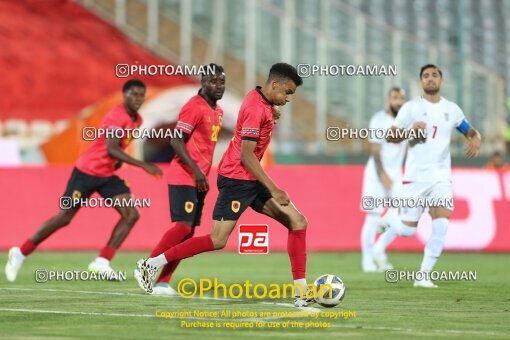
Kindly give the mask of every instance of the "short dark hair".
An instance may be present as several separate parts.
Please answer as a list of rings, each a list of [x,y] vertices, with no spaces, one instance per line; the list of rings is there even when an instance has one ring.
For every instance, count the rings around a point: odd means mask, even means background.
[[[290,79],[298,86],[302,85],[303,81],[301,77],[298,74],[296,68],[289,64],[285,63],[275,63],[271,68],[269,73],[268,80],[269,81],[277,79],[279,80]]]
[[[217,75],[217,73],[224,73],[224,68],[220,65],[213,63],[209,63],[211,64],[203,65],[203,69],[206,71],[201,75],[201,80],[205,80],[203,79],[205,78],[212,75],[209,71],[211,67]]]
[[[437,69],[437,70],[441,77],[442,79],[443,75],[441,70],[440,68],[433,64],[427,64],[423,66],[422,66],[420,70],[420,80],[422,77],[422,75],[425,70],[429,68],[433,68]]]
[[[136,79],[133,79],[129,80],[124,84],[122,89],[123,91],[123,93],[129,90],[133,87],[141,87],[145,89],[146,89],[146,85],[140,80]]]
[[[388,92],[388,97],[390,97],[393,92],[402,92],[405,96],[405,90],[403,88],[396,86],[394,86],[390,88]]]

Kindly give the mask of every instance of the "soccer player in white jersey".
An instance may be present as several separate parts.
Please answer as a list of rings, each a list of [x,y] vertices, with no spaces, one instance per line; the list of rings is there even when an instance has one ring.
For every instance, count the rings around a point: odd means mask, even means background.
[[[394,268],[387,262],[382,262],[374,263],[372,252],[377,226],[384,207],[364,204],[364,199],[373,202],[372,198],[380,198],[391,197],[393,193],[397,192],[402,180],[401,174],[403,161],[405,154],[406,143],[392,143],[388,142],[383,138],[375,138],[374,133],[376,129],[383,131],[390,129],[393,124],[398,112],[405,101],[405,94],[404,90],[398,87],[393,87],[389,90],[386,102],[387,108],[374,114],[369,123],[369,128],[372,132],[371,137],[369,141],[371,146],[371,154],[364,172],[361,209],[366,215],[361,234],[362,268],[363,272],[372,272],[388,270]]]
[[[479,155],[481,142],[481,137],[477,130],[471,127],[464,114],[457,104],[441,97],[440,90],[443,83],[442,71],[436,66],[429,64],[422,67],[420,71],[420,81],[424,92],[422,96],[408,102],[403,105],[391,129],[395,134],[408,130],[426,130],[426,138],[410,140],[405,167],[402,190],[402,198],[416,197],[425,198],[438,203],[428,207],[432,220],[432,231],[429,239],[426,244],[420,271],[430,274],[442,251],[449,221],[454,206],[444,203],[452,201],[451,159],[449,150],[452,130],[456,129],[466,137],[465,155],[470,158]],[[408,207],[400,210],[400,214],[386,214],[382,220],[388,229],[379,239],[374,246],[373,252],[376,259],[393,239],[398,235],[409,237],[415,234],[417,225],[425,207]],[[423,279],[414,281],[414,287],[437,288],[437,285],[424,275]],[[397,143],[405,139],[400,136],[393,136],[389,141]]]

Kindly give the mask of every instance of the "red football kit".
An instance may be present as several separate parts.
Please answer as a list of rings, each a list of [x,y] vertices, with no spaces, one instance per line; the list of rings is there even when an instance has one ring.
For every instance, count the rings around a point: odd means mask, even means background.
[[[93,176],[102,177],[106,177],[113,176],[118,160],[108,155],[106,142],[107,138],[103,132],[99,137],[94,140],[89,148],[81,154],[76,163],[76,168],[85,173]],[[142,118],[138,112],[137,117],[134,122],[123,105],[119,104],[112,109],[105,117],[100,127],[101,131],[114,131],[118,129],[127,130],[122,134],[119,133],[116,135],[125,136],[120,142],[120,148],[125,149],[131,141],[129,130],[135,129],[141,126],[142,122]]]
[[[193,97],[184,105],[179,114],[176,130],[180,130],[184,133],[190,136],[186,146],[186,150],[195,163],[199,166],[206,176],[210,173],[215,147],[221,128],[222,123],[223,111],[219,105],[216,105],[216,109],[212,108],[203,97],[198,94]],[[196,184],[191,169],[176,155],[171,162],[167,178],[167,183],[171,185],[184,185],[195,186]]]
[[[262,94],[260,86],[248,93],[240,109],[233,139],[231,141],[227,150],[223,156],[218,168],[218,173],[223,176],[234,179],[247,180],[251,180],[255,181],[256,179],[242,163],[240,157],[242,139],[257,141],[254,153],[258,160],[260,161],[269,145],[274,124],[273,109],[272,103]]]

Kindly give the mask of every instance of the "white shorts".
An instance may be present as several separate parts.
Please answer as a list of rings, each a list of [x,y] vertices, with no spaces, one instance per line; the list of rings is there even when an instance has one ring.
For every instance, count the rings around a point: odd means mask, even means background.
[[[402,198],[406,199],[413,198],[426,200],[427,204],[431,204],[431,206],[438,204],[449,210],[453,211],[453,204],[452,183],[449,181],[431,182],[414,182],[403,184],[400,194]],[[418,222],[423,212],[429,207],[421,205],[423,206],[409,207],[400,208],[400,217],[403,222]]]
[[[381,206],[375,206],[370,208],[372,209],[367,209],[367,207],[364,207],[363,200],[364,197],[380,198],[380,199],[388,197],[395,197],[399,196],[401,186],[400,179],[397,183],[395,180],[392,190],[389,192],[386,191],[382,183],[379,179],[375,179],[371,177],[364,176],[362,192],[362,200],[360,204],[360,208],[362,212],[381,214],[384,211],[385,207]]]

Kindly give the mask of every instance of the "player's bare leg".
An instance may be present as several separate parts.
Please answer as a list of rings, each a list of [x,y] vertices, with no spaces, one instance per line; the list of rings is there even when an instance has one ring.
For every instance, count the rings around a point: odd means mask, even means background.
[[[88,270],[95,272],[105,272],[114,273],[113,269],[110,267],[110,263],[117,250],[129,234],[131,230],[138,220],[140,216],[136,208],[132,207],[115,206],[115,208],[121,217],[113,229],[111,236],[106,246],[101,251],[98,257],[88,265]],[[130,200],[133,196],[129,193],[113,196],[113,201],[120,200]]]
[[[65,209],[60,210],[58,214],[42,224],[36,232],[20,247],[14,247],[10,249],[7,263],[5,269],[5,273],[8,281],[13,282],[15,281],[17,274],[26,257],[33,252],[38,245],[58,230],[63,227],[68,225],[74,217],[80,208],[76,207],[77,208]]]
[[[292,202],[286,206],[280,205],[274,198],[270,198],[265,204],[261,212],[279,222],[288,229],[288,238],[287,249],[290,259],[295,288],[295,298],[294,303],[296,307],[303,307],[315,301],[305,297],[307,287],[306,276],[306,231],[308,224],[306,217],[299,212]]]

